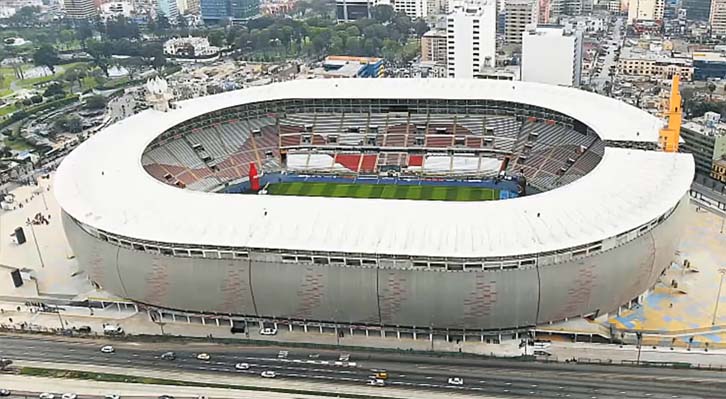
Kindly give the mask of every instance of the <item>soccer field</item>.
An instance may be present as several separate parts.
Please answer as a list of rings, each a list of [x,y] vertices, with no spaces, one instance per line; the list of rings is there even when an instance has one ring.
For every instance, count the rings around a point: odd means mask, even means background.
[[[499,199],[499,190],[487,188],[464,186],[436,186],[428,185],[418,186],[406,185],[372,184],[330,183],[316,182],[312,183],[300,182],[271,184],[267,188],[268,193],[272,195],[286,195],[330,197],[367,198],[426,200],[463,201],[478,201]]]

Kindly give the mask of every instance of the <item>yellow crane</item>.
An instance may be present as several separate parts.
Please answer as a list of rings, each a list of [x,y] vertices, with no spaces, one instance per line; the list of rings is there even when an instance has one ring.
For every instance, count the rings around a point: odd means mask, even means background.
[[[666,110],[665,115],[667,119],[667,125],[660,130],[659,141],[662,150],[666,152],[677,152],[679,146],[680,132],[682,121],[682,101],[679,88],[679,75],[675,74],[673,77],[670,96]]]

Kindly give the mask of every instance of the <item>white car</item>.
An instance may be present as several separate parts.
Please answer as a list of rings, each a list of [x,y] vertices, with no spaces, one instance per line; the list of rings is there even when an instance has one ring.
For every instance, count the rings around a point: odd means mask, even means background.
[[[368,385],[381,387],[385,386],[385,382],[383,379],[379,379],[373,378],[369,380]]]
[[[55,395],[51,393],[43,392],[45,393],[41,393],[39,396],[40,399],[54,399],[55,397]]]
[[[452,385],[463,385],[464,382],[462,378],[458,377],[452,377],[448,379],[448,383]]]
[[[73,393],[65,393],[60,397],[63,399],[77,399],[77,394]]]
[[[209,354],[205,353],[201,353],[196,356],[196,357],[198,360],[202,360],[207,361],[211,359],[211,357]]]
[[[115,350],[112,345],[108,345],[101,347],[100,351],[103,353],[114,353],[115,351]]]
[[[264,328],[260,330],[260,334],[263,335],[269,336],[276,335],[277,333],[277,328]]]
[[[120,395],[116,394],[109,394],[104,396],[104,399],[121,399]]]
[[[274,371],[266,370],[262,372],[261,375],[264,378],[274,378],[276,377],[276,373]]]
[[[250,367],[251,366],[247,363],[239,363],[235,364],[235,369],[240,370],[248,370]]]

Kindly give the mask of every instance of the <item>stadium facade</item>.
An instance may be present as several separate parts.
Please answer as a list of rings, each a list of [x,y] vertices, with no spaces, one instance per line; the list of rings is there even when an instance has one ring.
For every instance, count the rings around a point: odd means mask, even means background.
[[[674,257],[695,165],[690,155],[657,151],[659,119],[616,100],[573,89],[524,82],[372,79],[294,81],[185,101],[168,113],[148,110],[108,127],[73,151],[59,167],[54,184],[68,239],[82,268],[101,288],[121,297],[160,308],[260,319],[323,322],[349,325],[487,331],[527,328],[537,324],[613,311],[650,289]],[[380,175],[387,171],[424,178],[485,179],[499,174],[524,175],[533,194],[496,201],[427,201],[228,194],[229,189],[246,181],[250,162],[268,173]]]

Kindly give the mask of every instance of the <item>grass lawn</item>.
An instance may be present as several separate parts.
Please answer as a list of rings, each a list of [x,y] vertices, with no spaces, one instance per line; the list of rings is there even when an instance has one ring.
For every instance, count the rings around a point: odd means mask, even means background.
[[[17,110],[17,106],[13,103],[7,105],[6,106],[0,107],[0,116],[4,116],[12,113]]]
[[[34,148],[30,144],[25,141],[22,137],[17,137],[17,139],[14,135],[12,140],[8,138],[4,141],[4,145],[8,147],[13,150],[19,151],[23,151],[28,150]]]
[[[12,68],[8,67],[0,68],[0,73],[3,77],[2,82],[0,82],[0,93],[10,90],[12,82],[17,82],[17,86],[21,88],[32,88],[34,84],[41,83],[56,79],[60,79],[62,76],[62,72],[70,69],[76,66],[86,64],[83,62],[79,62],[75,63],[65,64],[55,68],[57,69],[55,75],[33,78],[22,80],[17,79]],[[36,66],[29,64],[25,64],[21,66],[24,72],[33,68]]]
[[[464,186],[433,186],[429,185],[419,186],[379,184],[320,183],[291,182],[287,183],[270,184],[267,188],[269,194],[326,197],[367,198],[425,200],[460,201],[480,201],[498,199],[499,195],[498,190],[487,188]]]

